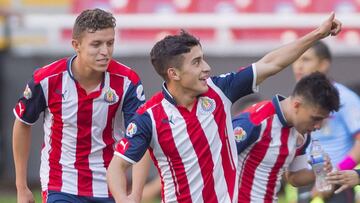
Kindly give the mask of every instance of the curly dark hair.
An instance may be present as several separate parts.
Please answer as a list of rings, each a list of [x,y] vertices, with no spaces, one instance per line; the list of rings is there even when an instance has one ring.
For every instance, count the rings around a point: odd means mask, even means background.
[[[325,75],[319,72],[315,72],[302,78],[296,85],[293,91],[292,95],[297,96],[304,97],[305,101],[313,105],[318,106],[324,109],[330,111],[328,112],[338,111],[340,107],[340,102],[339,93],[337,89]]]
[[[73,31],[72,35],[73,39],[80,39],[83,32],[86,31],[92,33],[98,30],[109,28],[115,28],[116,24],[116,20],[111,13],[105,11],[97,8],[95,9],[91,9],[85,10],[77,17],[73,27]]]
[[[181,30],[180,34],[176,35],[169,35],[155,44],[150,53],[151,62],[153,66],[159,75],[167,82],[167,69],[170,67],[180,68],[183,62],[183,58],[182,54],[190,52],[192,47],[197,46],[201,46],[200,41],[192,35],[185,31],[186,30]]]

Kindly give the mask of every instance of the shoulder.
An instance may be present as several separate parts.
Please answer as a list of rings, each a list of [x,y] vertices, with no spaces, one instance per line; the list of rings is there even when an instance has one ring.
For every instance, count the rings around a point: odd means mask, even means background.
[[[146,112],[147,110],[152,108],[157,105],[161,103],[161,102],[164,98],[164,94],[163,96],[162,92],[159,92],[157,93],[150,98],[146,103],[145,101],[145,104],[138,108],[137,113],[141,115],[142,114]]]
[[[35,83],[39,83],[46,78],[62,73],[67,70],[67,60],[68,59],[64,58],[62,59],[61,59],[52,63],[40,68],[35,71],[33,77],[34,77],[34,81]]]
[[[243,112],[244,115],[248,115],[248,119],[255,125],[258,125],[267,119],[275,114],[275,108],[271,101],[263,101],[258,103],[257,103],[245,109]]]
[[[111,60],[107,71],[111,74],[113,74],[122,77],[127,77],[131,82],[136,84],[137,83],[140,81],[140,77],[138,75],[134,70],[127,66],[115,60]]]

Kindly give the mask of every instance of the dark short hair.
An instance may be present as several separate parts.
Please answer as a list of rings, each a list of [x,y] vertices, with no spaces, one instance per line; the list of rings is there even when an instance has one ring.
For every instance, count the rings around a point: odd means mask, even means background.
[[[151,62],[157,73],[166,81],[168,80],[167,75],[167,71],[169,67],[177,68],[181,67],[183,62],[183,58],[182,54],[190,52],[192,47],[197,46],[201,46],[200,41],[192,35],[185,31],[186,30],[181,30],[179,35],[169,35],[155,44],[150,53]]]
[[[293,91],[292,96],[299,96],[304,98],[305,102],[309,103],[315,106],[318,106],[324,109],[330,111],[328,112],[338,111],[340,107],[340,102],[339,93],[337,89],[326,76],[326,75],[319,72],[314,72],[302,78],[296,85]]]
[[[332,56],[328,46],[322,41],[317,41],[317,43],[316,41],[312,47],[311,47],[314,51],[317,57],[321,59],[326,59],[330,61],[332,60]]]
[[[115,28],[116,24],[116,20],[111,13],[105,11],[97,8],[93,9],[84,10],[78,17],[77,17],[74,24],[73,29],[72,35],[73,39],[80,39],[83,32],[86,31],[92,33],[98,30],[109,28]]]

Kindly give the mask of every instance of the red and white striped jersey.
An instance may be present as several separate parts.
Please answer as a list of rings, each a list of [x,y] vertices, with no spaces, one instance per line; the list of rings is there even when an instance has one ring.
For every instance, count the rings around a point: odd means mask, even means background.
[[[228,203],[237,201],[237,177],[236,173],[237,157],[235,141],[231,121],[230,107],[232,103],[242,96],[252,93],[255,87],[255,71],[251,66],[237,72],[210,78],[207,81],[209,88],[208,92],[200,95],[191,111],[177,104],[164,85],[163,91],[155,95],[139,109],[128,126],[126,132],[126,137],[120,141],[116,148],[115,155],[119,156],[132,163],[138,162],[148,148],[161,177],[162,189],[162,202],[185,202]]]
[[[134,114],[137,108],[144,103],[145,99],[141,82],[137,74],[129,68],[113,60],[110,63],[102,81],[98,89],[88,94],[74,78],[71,69],[71,63],[76,56],[68,59],[62,59],[35,71],[32,80],[27,84],[23,96],[19,100],[14,110],[15,116],[24,123],[31,125],[36,122],[40,114],[44,111],[44,142],[41,152],[41,165],[40,172],[42,191],[48,190],[59,191],[82,196],[103,197],[110,197],[109,190],[106,183],[106,170],[113,155],[115,143],[123,136],[124,124],[127,125],[129,120]]]
[[[292,127],[288,125],[278,102],[285,98],[278,95],[271,101],[265,101],[255,104],[247,109],[239,115],[233,118],[233,125],[239,156],[238,164],[239,182],[239,197],[238,202],[243,203],[252,202],[256,203],[265,202],[277,202],[277,194],[280,188],[282,175],[284,171],[289,167],[295,168],[294,165],[299,169],[299,162],[302,168],[307,168],[306,160],[300,158],[298,163],[294,162],[295,157],[306,157],[305,151],[310,142],[310,136],[306,135],[303,137]]]

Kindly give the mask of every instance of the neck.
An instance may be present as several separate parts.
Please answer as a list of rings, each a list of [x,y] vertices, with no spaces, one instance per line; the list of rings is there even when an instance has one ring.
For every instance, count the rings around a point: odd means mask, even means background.
[[[191,94],[178,86],[169,84],[167,84],[167,89],[171,95],[175,100],[177,104],[178,105],[187,108],[190,112],[193,107],[196,99],[196,95]]]
[[[73,75],[76,80],[80,85],[80,86],[86,90],[86,92],[90,92],[96,88],[101,82],[103,78],[103,72],[101,72],[95,71],[88,67],[80,61],[78,57],[76,57],[73,61],[71,67]]]

